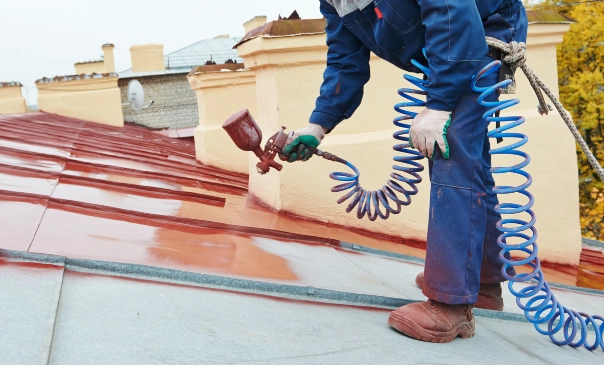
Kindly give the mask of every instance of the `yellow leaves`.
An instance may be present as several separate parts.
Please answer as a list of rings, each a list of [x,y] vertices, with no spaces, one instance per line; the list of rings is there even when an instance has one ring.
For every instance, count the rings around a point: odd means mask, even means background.
[[[586,203],[580,203],[580,211],[581,215],[580,222],[582,229],[583,235],[595,239],[604,240],[604,189],[599,189],[596,187],[592,187],[589,193],[590,200]]]
[[[556,10],[576,20],[564,37],[563,41],[557,48],[558,73],[560,88],[560,98],[562,103],[572,115],[576,125],[599,162],[604,163],[604,2],[593,2],[578,4],[576,0],[545,0],[536,8]],[[577,149],[579,171],[580,209],[582,234],[587,237],[604,241],[604,183],[600,181],[580,149]]]

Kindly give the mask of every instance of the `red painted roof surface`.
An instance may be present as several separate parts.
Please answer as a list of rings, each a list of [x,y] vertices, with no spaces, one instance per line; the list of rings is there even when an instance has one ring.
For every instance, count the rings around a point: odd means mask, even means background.
[[[309,244],[338,246],[343,241],[383,250],[421,257],[426,253],[421,244],[394,239],[382,238],[325,223],[317,223],[268,211],[247,196],[247,176],[205,166],[195,160],[194,144],[188,140],[174,139],[157,134],[145,128],[129,125],[122,128],[111,127],[45,113],[0,116],[0,248],[81,258],[158,266],[183,270],[277,279],[294,280],[298,277],[285,259],[264,251],[253,244],[249,236],[276,238],[282,242],[295,241]],[[578,270],[552,267],[545,270],[549,281],[575,285]]]
[[[281,241],[294,241],[328,245],[343,240],[379,248],[421,256],[424,250],[405,247],[395,241],[382,240],[357,234],[348,230],[276,214],[263,208],[247,197],[247,176],[204,166],[195,160],[194,143],[162,136],[144,128],[128,125],[121,129],[45,113],[0,116],[0,248],[81,258],[151,265],[194,271],[205,271],[272,278],[295,279],[296,275],[287,266],[286,261],[259,249],[249,239],[250,235],[277,238]]]

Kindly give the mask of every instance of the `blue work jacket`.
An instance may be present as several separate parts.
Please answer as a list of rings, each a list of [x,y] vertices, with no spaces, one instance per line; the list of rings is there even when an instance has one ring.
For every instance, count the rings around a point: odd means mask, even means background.
[[[517,11],[523,4],[518,0],[320,0],[320,9],[327,21],[326,32],[328,49],[326,70],[315,109],[311,115],[310,122],[320,125],[330,130],[343,120],[349,118],[361,103],[364,86],[370,77],[369,59],[370,51],[405,71],[420,72],[411,63],[411,58],[429,67],[431,72],[428,81],[427,106],[432,109],[452,112],[487,52],[483,23],[492,14],[501,13],[504,17]],[[421,53],[424,48],[427,58]]]

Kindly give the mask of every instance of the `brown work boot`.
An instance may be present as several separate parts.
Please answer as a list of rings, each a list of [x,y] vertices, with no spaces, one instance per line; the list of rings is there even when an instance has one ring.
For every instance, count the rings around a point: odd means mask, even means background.
[[[473,305],[450,305],[431,300],[409,304],[401,307],[391,313],[388,322],[391,327],[413,338],[428,342],[439,343],[445,343],[450,342],[458,336],[464,338],[470,338],[474,336],[475,332],[475,323],[473,315]]]
[[[503,311],[504,305],[502,296],[502,292],[501,283],[495,284],[480,284],[477,302],[476,301],[475,307],[479,308],[499,311]],[[417,276],[415,281],[417,286],[421,289],[423,288],[424,280],[424,273],[420,272]]]

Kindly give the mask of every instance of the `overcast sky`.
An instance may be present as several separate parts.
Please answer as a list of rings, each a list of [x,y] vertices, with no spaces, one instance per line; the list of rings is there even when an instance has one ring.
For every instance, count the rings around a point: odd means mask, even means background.
[[[196,42],[222,34],[243,36],[243,23],[257,15],[266,15],[269,21],[276,19],[278,15],[288,16],[293,10],[297,10],[302,18],[320,18],[319,0],[145,0],[96,0],[0,0],[0,81],[19,81],[25,86],[24,95],[28,100],[28,104],[36,104],[35,80],[40,78],[75,74],[74,62],[99,59],[102,54],[101,44],[113,42],[117,72],[131,68],[129,47],[135,44],[160,43],[164,45],[164,53],[169,53]]]

